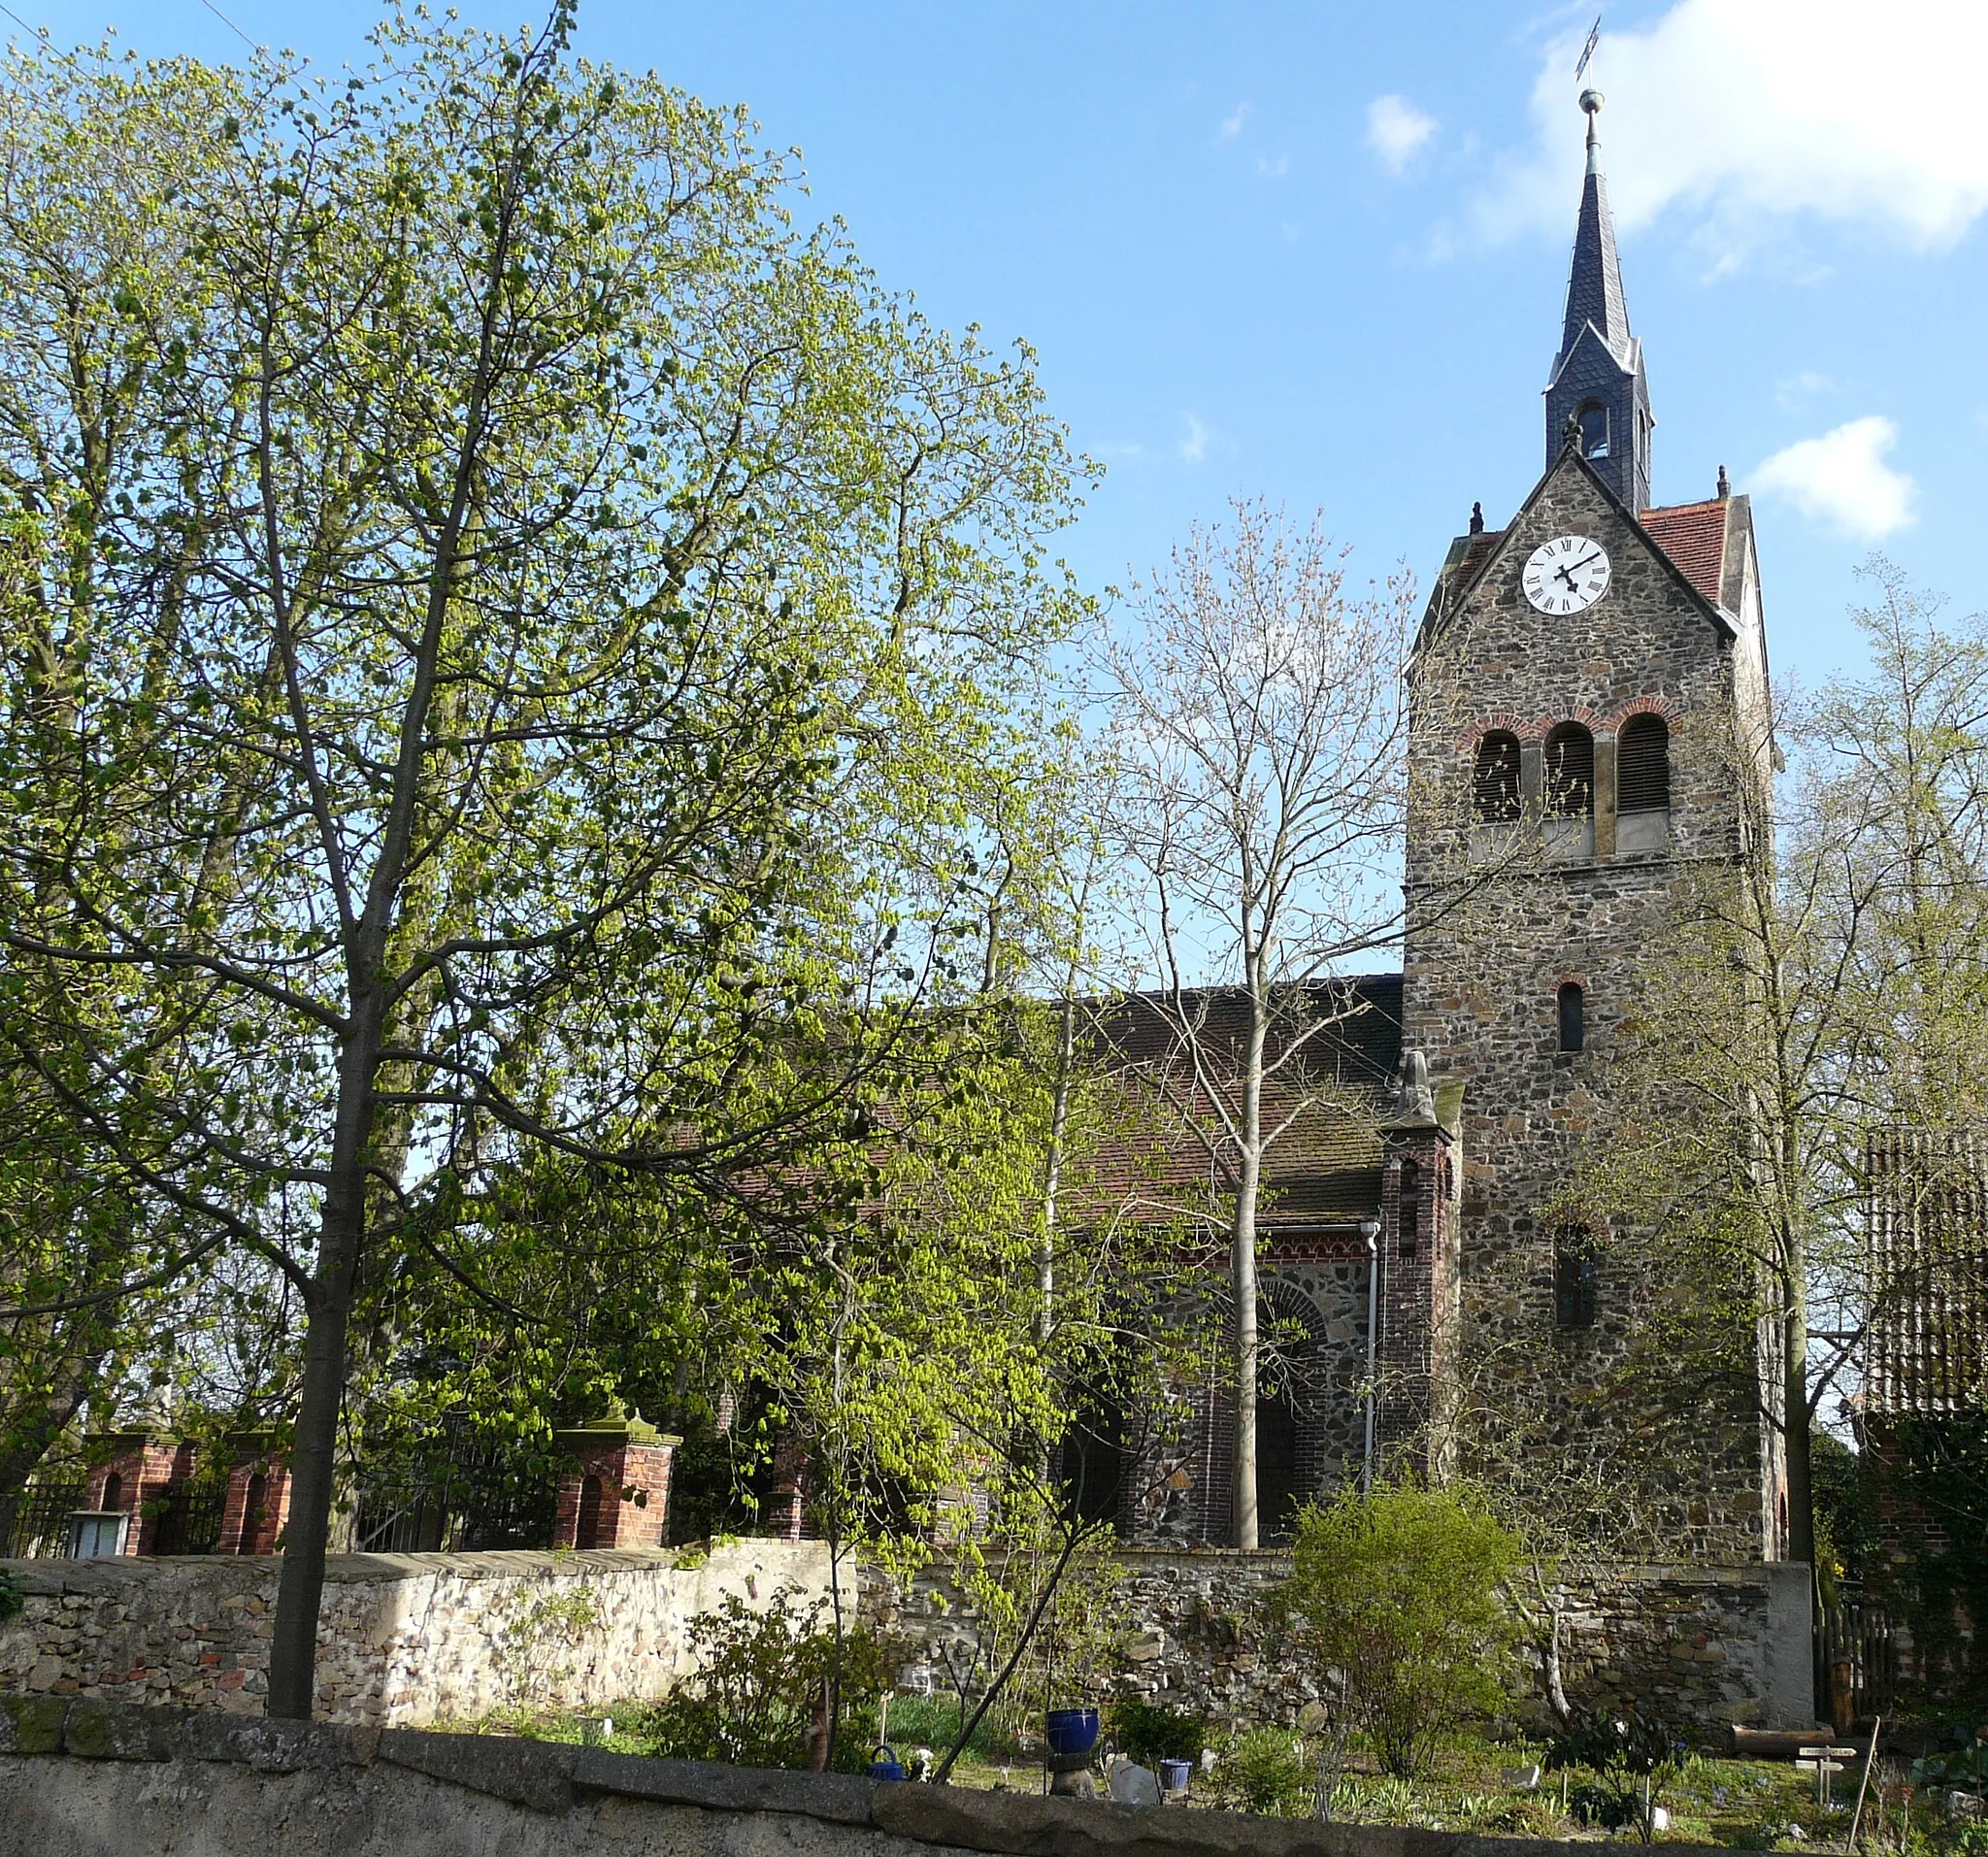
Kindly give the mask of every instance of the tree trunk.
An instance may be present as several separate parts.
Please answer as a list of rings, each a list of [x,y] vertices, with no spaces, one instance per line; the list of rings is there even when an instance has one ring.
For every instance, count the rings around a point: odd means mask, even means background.
[[[1236,1413],[1232,1498],[1233,1541],[1238,1549],[1255,1549],[1260,1545],[1257,1445],[1257,1402],[1260,1362],[1256,1255],[1256,1214],[1262,1164],[1261,1103],[1267,1009],[1260,964],[1250,962],[1251,1024],[1244,1057],[1241,1112],[1242,1139],[1233,1234],[1232,1274],[1236,1334]]]
[[[1784,1299],[1781,1418],[1783,1432],[1788,1517],[1787,1558],[1813,1565],[1815,1555],[1810,1447],[1810,1407],[1806,1380],[1807,1336],[1806,1313],[1806,1268],[1800,1237],[1784,1240],[1789,1268],[1782,1287]]]
[[[309,1303],[306,1358],[290,1461],[291,1498],[273,1629],[267,1715],[309,1720],[314,1713],[315,1646],[332,1513],[340,1418],[347,1378],[348,1334],[365,1225],[367,1172],[382,1015],[377,987],[356,1013],[341,1063],[338,1111],[331,1167],[321,1216],[319,1253]]]

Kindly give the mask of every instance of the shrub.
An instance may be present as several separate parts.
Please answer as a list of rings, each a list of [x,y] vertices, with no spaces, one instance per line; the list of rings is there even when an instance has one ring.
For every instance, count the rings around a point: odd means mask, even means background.
[[[1261,1815],[1308,1816],[1313,1807],[1314,1780],[1296,1737],[1288,1731],[1273,1727],[1262,1727],[1238,1734],[1222,1751],[1214,1771],[1215,1791],[1221,1803]]]
[[[686,1634],[701,1668],[675,1692],[643,1713],[632,1726],[654,1755],[765,1767],[803,1767],[810,1757],[809,1738],[837,1657],[825,1600],[800,1612],[790,1590],[781,1589],[763,1612],[754,1612],[734,1593],[720,1609],[692,1619]],[[842,1644],[840,1729],[830,1765],[854,1771],[867,1763],[884,1676],[884,1654],[873,1636],[860,1630],[845,1632]]]
[[[1118,1750],[1137,1762],[1149,1767],[1164,1759],[1195,1759],[1209,1741],[1209,1724],[1198,1714],[1171,1709],[1157,1705],[1129,1700],[1114,1703],[1110,1709],[1109,1725]]]
[[[1569,1803],[1580,1819],[1613,1832],[1634,1826],[1645,1843],[1653,1837],[1653,1809],[1664,1788],[1679,1770],[1679,1746],[1671,1731],[1651,1717],[1596,1710],[1576,1710],[1568,1725],[1549,1740],[1544,1765],[1551,1771],[1581,1768],[1595,1774],[1597,1783],[1574,1788]]]
[[[19,1614],[24,1609],[24,1598],[18,1576],[10,1570],[0,1569],[0,1621]]]
[[[1442,1736],[1462,1721],[1498,1708],[1517,1626],[1498,1590],[1519,1561],[1519,1542],[1463,1492],[1408,1485],[1343,1494],[1301,1513],[1292,1573],[1281,1593],[1324,1675],[1338,1672],[1352,1720],[1368,1734],[1387,1772],[1406,1778],[1424,1772]]]

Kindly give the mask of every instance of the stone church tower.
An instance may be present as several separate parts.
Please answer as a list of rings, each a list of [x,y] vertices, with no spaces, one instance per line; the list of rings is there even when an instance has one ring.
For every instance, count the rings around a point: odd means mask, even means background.
[[[1409,1088],[1388,1135],[1382,1244],[1389,1322],[1383,1352],[1442,1437],[1442,1405],[1469,1397],[1471,1372],[1530,1378],[1534,1409],[1547,1411],[1604,1381],[1652,1283],[1647,1240],[1607,1208],[1571,1205],[1583,1170],[1609,1140],[1623,1083],[1622,1040],[1639,985],[1673,945],[1687,898],[1748,856],[1771,777],[1765,634],[1750,505],[1725,486],[1704,501],[1654,508],[1650,490],[1653,421],[1641,345],[1631,332],[1595,126],[1603,99],[1587,91],[1587,166],[1560,347],[1545,388],[1545,472],[1508,522],[1494,532],[1479,517],[1450,546],[1420,627],[1410,678],[1412,799],[1406,879],[1411,922],[1470,873],[1481,886],[1469,907],[1412,931],[1406,954],[1401,1045],[1427,1064],[1429,1113],[1416,1115]],[[1747,1388],[1693,1418],[1700,1448],[1675,1466],[1675,1550],[1730,1559],[1778,1558],[1784,1535],[1777,1453]],[[1602,1423],[1635,1432],[1643,1422],[1620,1398]],[[1405,1438],[1413,1413],[1404,1409],[1383,1429]],[[1415,1198],[1402,1206],[1404,1169]]]

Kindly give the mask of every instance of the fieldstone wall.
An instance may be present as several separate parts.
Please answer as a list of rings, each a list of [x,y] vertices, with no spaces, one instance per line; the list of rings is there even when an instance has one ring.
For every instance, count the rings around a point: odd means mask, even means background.
[[[1410,908],[1425,910],[1477,867],[1470,904],[1410,936],[1405,954],[1404,1047],[1425,1051],[1436,1084],[1462,1086],[1467,1135],[1458,1250],[1458,1378],[1449,1395],[1495,1434],[1537,1434],[1537,1457],[1635,1483],[1650,1551],[1670,1557],[1743,1563],[1778,1552],[1777,1463],[1760,1415],[1755,1335],[1709,1285],[1682,1283],[1654,1262],[1653,1237],[1608,1206],[1585,1206],[1596,1272],[1594,1320],[1563,1327],[1556,1307],[1556,1226],[1593,1165],[1607,1158],[1624,1107],[1625,1068],[1650,986],[1662,984],[1707,885],[1732,885],[1744,853],[1742,794],[1763,774],[1735,752],[1736,716],[1757,698],[1760,637],[1744,499],[1728,499],[1705,518],[1747,563],[1723,599],[1734,624],[1713,617],[1669,560],[1607,500],[1581,460],[1564,452],[1470,584],[1439,587],[1417,647],[1407,873]],[[1617,835],[1615,749],[1622,726],[1645,712],[1663,715],[1670,731],[1670,808],[1661,829]],[[1567,534],[1602,543],[1613,565],[1608,590],[1586,613],[1540,613],[1522,594],[1522,565],[1538,544]],[[1586,726],[1594,738],[1593,827],[1571,836],[1542,816],[1544,742],[1558,724]],[[1664,1298],[1697,1303],[1689,1330],[1705,1355],[1682,1391],[1627,1368],[1644,1312]],[[1524,818],[1514,826],[1471,829],[1475,743],[1490,729],[1518,737]],[[1570,981],[1583,988],[1585,1038],[1579,1051],[1559,1049],[1557,993]]]
[[[316,1715],[330,1721],[400,1726],[476,1717],[509,1706],[545,1703],[587,1707],[660,1696],[693,1667],[684,1641],[687,1621],[736,1594],[757,1608],[789,1588],[806,1604],[827,1593],[827,1550],[822,1544],[752,1539],[702,1549],[331,1556],[319,1630]],[[23,1585],[24,1612],[0,1625],[0,1692],[183,1704],[244,1715],[261,1714],[281,1557],[206,1557],[4,1562]]]
[[[1734,1721],[1776,1727],[1813,1720],[1807,1567],[1780,1562],[1738,1568],[1623,1567],[1569,1585],[1563,1621],[1563,1675],[1571,1699],[1579,1704],[1637,1707],[1682,1725],[1706,1728]],[[1276,1595],[1291,1562],[1277,1551],[1125,1549],[1116,1557],[1128,1573],[1129,1613],[1111,1692],[1203,1714],[1217,1723],[1295,1723],[1306,1704],[1320,1699],[1319,1674],[1304,1656]],[[935,1647],[973,1641],[977,1628],[971,1602],[944,1563],[933,1563],[903,1593],[875,1590],[866,1603],[902,1646],[897,1685],[913,1693],[944,1693],[946,1677]],[[1513,1703],[1522,1714],[1544,1709],[1536,1668]]]

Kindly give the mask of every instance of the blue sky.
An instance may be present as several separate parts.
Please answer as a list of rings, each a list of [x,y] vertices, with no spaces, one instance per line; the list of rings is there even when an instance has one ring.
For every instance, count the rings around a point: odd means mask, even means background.
[[[867,260],[939,320],[1034,344],[1053,408],[1109,470],[1067,551],[1089,585],[1121,582],[1239,492],[1324,514],[1374,576],[1404,558],[1425,584],[1477,497],[1496,526],[1525,494],[1544,463],[1541,391],[1557,334],[1579,187],[1581,123],[1572,67],[1597,0],[1555,12],[1477,0],[1264,5],[1074,0],[984,6],[740,0],[704,8],[581,0],[580,48],[591,55],[653,69],[712,101],[750,105],[769,143],[802,149],[816,211],[845,218]],[[1853,568],[1877,547],[1963,612],[1988,607],[1988,552],[1973,545],[1988,505],[1988,372],[1981,359],[1988,201],[1988,8],[1970,0],[1662,0],[1607,6],[1594,69],[1633,324],[1645,343],[1655,411],[1657,501],[1710,495],[1720,463],[1756,500],[1775,669],[1812,683],[1852,656]],[[134,50],[231,59],[247,49],[203,0],[7,0],[21,18],[71,44],[112,27]],[[215,0],[242,31],[333,66],[360,56],[377,0]],[[464,0],[465,18],[514,25],[523,9]]]

